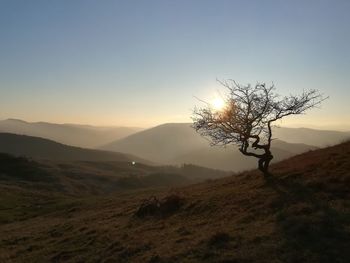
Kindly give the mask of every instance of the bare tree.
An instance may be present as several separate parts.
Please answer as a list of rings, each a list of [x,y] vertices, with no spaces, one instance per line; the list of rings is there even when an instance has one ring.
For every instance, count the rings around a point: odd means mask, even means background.
[[[263,83],[259,83],[254,86],[249,84],[245,86],[239,84],[233,80],[219,81],[228,90],[228,95],[223,98],[225,102],[225,107],[220,110],[215,110],[208,102],[204,108],[195,108],[192,116],[193,122],[193,128],[204,137],[208,137],[211,141],[211,145],[220,145],[224,146],[230,144],[238,145],[241,153],[247,156],[252,156],[258,158],[258,168],[265,176],[270,174],[268,172],[269,165],[273,157],[271,150],[272,134],[272,126],[274,122],[290,115],[295,115],[302,114],[309,109],[313,108],[321,103],[325,98],[316,90],[305,91],[298,95],[292,95],[281,98],[275,91],[274,84],[268,87]]]

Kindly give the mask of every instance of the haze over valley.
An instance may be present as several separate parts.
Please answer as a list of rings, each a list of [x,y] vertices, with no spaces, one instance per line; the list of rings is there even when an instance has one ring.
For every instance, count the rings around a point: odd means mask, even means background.
[[[122,138],[141,130],[141,128],[129,127],[101,127],[88,125],[66,124],[59,124],[43,122],[38,122],[32,123],[17,119],[8,119],[0,121],[0,130],[1,132],[40,137],[53,140],[64,144],[81,147],[90,148],[96,148],[106,144],[114,140]]]
[[[256,168],[255,160],[242,156],[236,147],[232,146],[224,147],[211,147],[209,141],[202,137],[193,130],[190,123],[170,123],[143,130],[129,127],[117,128],[109,128],[60,124],[36,123],[30,123],[19,120],[6,120],[0,122],[0,132],[11,132],[18,135],[23,134],[29,136],[40,137],[67,145],[66,147],[47,141],[32,138],[0,134],[0,145],[3,152],[18,155],[44,159],[98,161],[115,161],[114,155],[122,153],[132,155],[127,161],[139,162],[143,159],[145,163],[152,163],[160,165],[172,165],[193,164],[209,168],[237,172],[249,169]],[[329,131],[301,128],[289,128],[275,127],[273,146],[276,161],[284,159],[303,152],[343,142],[350,137],[350,132]],[[70,142],[76,142],[72,145],[84,148],[94,148],[95,151],[69,147]]]

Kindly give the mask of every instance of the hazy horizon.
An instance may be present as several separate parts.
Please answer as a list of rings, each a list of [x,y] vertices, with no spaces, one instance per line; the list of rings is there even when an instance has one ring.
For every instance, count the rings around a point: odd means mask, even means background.
[[[183,122],[170,122],[156,123],[155,125],[145,126],[138,126],[116,125],[118,124],[112,125],[103,125],[88,123],[54,122],[42,120],[28,120],[9,117],[11,118],[8,118],[0,119],[0,121],[12,120],[15,121],[23,121],[27,123],[43,123],[63,125],[76,125],[96,127],[103,128],[115,128],[122,127],[135,128],[143,130],[149,129],[165,124],[187,124],[185,123],[191,124],[192,122],[191,121]],[[288,128],[305,128],[319,130],[325,130],[340,131],[349,132],[350,130],[350,126],[328,126],[308,125],[298,124],[298,123],[287,125],[283,125],[283,122],[282,124],[278,124],[274,125],[277,127]]]
[[[110,1],[65,1],[49,2],[40,0],[28,2],[15,0],[0,2],[0,32],[2,36],[0,47],[0,100],[1,106],[0,119],[14,118],[34,122],[68,123],[101,126],[126,126],[149,128],[163,123],[190,122],[193,106],[200,104],[196,97],[210,102],[222,90],[216,79],[232,78],[243,84],[260,82],[275,83],[277,92],[283,95],[300,92],[313,87],[330,98],[319,109],[315,109],[304,115],[284,119],[281,125],[288,127],[301,127],[342,130],[350,130],[349,78],[350,58],[349,46],[350,38],[350,18],[348,14],[350,2],[344,1],[157,1],[134,2]]]

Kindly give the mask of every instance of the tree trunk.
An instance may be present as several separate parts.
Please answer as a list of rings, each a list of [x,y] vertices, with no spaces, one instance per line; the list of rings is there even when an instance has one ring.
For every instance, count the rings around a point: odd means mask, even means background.
[[[269,165],[272,159],[273,159],[273,155],[270,153],[265,154],[262,158],[260,158],[258,162],[259,166],[258,167],[260,171],[265,175],[263,176],[266,176],[270,175],[268,171]]]

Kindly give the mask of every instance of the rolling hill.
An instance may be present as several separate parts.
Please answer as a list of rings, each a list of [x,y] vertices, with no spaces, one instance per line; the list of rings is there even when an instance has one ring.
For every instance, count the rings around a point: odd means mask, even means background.
[[[109,196],[78,198],[50,195],[40,192],[15,196],[27,200],[20,213],[8,200],[12,200],[15,189],[3,187],[0,204],[2,213],[7,213],[13,219],[0,225],[0,261],[7,262],[167,262],[219,262],[332,262],[347,263],[350,257],[350,153],[350,142],[339,145],[302,154],[272,165],[271,170],[272,176],[266,179],[256,170],[243,173],[233,176],[170,190],[151,189],[113,194]]]
[[[28,159],[24,157],[16,157],[6,154],[0,153],[0,191],[4,191],[3,187],[14,189],[21,189],[21,192],[35,191],[39,191],[43,193],[60,194],[75,196],[100,195],[131,190],[149,188],[170,187],[198,182],[212,178],[226,177],[229,173],[191,165],[187,165],[182,167],[158,166],[151,166],[140,163],[134,164],[122,161],[69,161],[69,162]]]
[[[229,146],[225,148],[219,147],[210,147],[208,141],[196,133],[190,126],[190,124],[182,123],[176,124],[165,124],[146,130],[139,132],[100,148],[106,150],[123,152],[136,155],[158,163],[175,164],[190,163],[211,168],[238,171],[255,168],[257,162],[252,158],[242,156],[235,147]],[[300,143],[288,143],[280,140],[273,141],[274,162],[309,150],[316,149],[316,147]]]
[[[179,155],[184,154],[207,145],[207,141],[196,134],[189,124],[184,124],[165,124],[139,132],[129,136],[121,140],[118,140],[101,148],[107,150],[116,151],[119,149],[126,153],[137,152],[142,156],[148,156],[150,159],[160,163],[171,163],[173,158],[175,158]]]
[[[0,162],[0,180],[7,181],[20,185],[24,184],[33,189],[56,191],[74,194],[100,194],[133,189],[181,185],[201,181],[208,179],[228,176],[227,172],[205,168],[193,165],[185,165],[181,167],[165,166],[154,166],[154,163],[148,161],[129,154],[80,148],[61,144],[53,141],[41,138],[7,133],[0,133]]]
[[[95,148],[108,143],[114,140],[122,138],[141,130],[140,128],[126,127],[99,127],[86,125],[64,124],[56,124],[44,122],[38,122],[32,123],[14,119],[0,120],[0,132],[40,137],[52,140],[65,144],[87,148]]]
[[[138,157],[127,154],[89,149],[80,148],[66,145],[42,138],[23,135],[19,135],[7,133],[0,133],[0,152],[11,154],[17,156],[25,156],[40,159],[67,161],[119,161],[130,162],[134,161],[138,162],[151,163]]]

